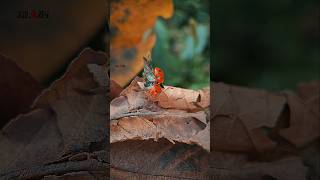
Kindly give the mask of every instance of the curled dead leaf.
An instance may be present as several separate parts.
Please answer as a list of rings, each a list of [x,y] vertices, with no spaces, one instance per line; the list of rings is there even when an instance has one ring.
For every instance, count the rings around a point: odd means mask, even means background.
[[[312,111],[312,110],[307,107],[305,103],[302,99],[292,92],[285,92],[286,97],[288,102],[288,105],[290,113],[290,122],[289,120],[290,125],[289,127],[281,129],[279,132],[279,134],[293,144],[298,147],[302,147],[312,142],[318,138],[319,138],[320,134],[320,121]]]
[[[268,135],[264,130],[264,128],[272,128],[276,126],[276,123],[281,114],[285,104],[285,99],[282,95],[274,94],[261,90],[251,89],[231,86],[221,83],[216,83],[212,85],[214,90],[213,97],[213,111],[212,115],[213,133],[213,138],[212,140],[214,149],[219,150],[237,151],[238,150],[251,151],[253,146],[256,150],[261,152],[271,150],[275,148],[276,144]]]
[[[320,119],[320,81],[311,81],[313,82],[303,83],[299,84],[298,89],[298,93],[300,97],[304,100],[307,107]]]
[[[209,88],[205,88],[201,90],[193,90],[174,87],[169,86],[165,86],[165,87],[161,94],[154,100],[158,102],[158,103],[160,107],[165,108],[172,108],[185,110],[190,111],[195,111],[199,109],[208,108],[210,103],[210,92]]]
[[[51,86],[43,91],[34,102],[33,111],[19,116],[11,121],[1,130],[0,139],[0,179],[33,179],[56,173],[61,175],[73,171],[85,170],[90,171],[96,170],[98,172],[106,174],[105,171],[107,167],[106,163],[107,159],[105,154],[103,157],[93,156],[89,159],[81,159],[77,154],[84,151],[93,154],[98,151],[105,151],[108,134],[107,123],[108,108],[107,107],[107,72],[105,67],[107,62],[107,56],[103,53],[99,53],[89,49],[85,49],[70,65],[65,74],[59,79],[53,82]],[[68,161],[72,159],[78,161]]]
[[[113,99],[114,99],[114,98],[119,96],[123,89],[121,86],[114,81],[112,80],[110,80],[110,98]]]
[[[0,97],[1,101],[0,106],[0,127],[7,123],[10,119],[21,113],[25,113],[30,110],[30,106],[38,94],[41,92],[42,88],[40,84],[28,73],[24,71],[14,63],[14,61],[9,58],[5,56],[0,54]]]
[[[120,97],[114,99],[110,105],[110,119],[112,120],[110,126],[110,143],[138,139],[143,140],[164,138],[168,139],[171,143],[180,142],[191,144],[196,144],[209,151],[210,145],[210,126],[208,114],[208,108],[209,104],[203,108],[199,105],[198,107],[193,104],[203,102],[201,101],[197,101],[200,95],[199,91],[170,87],[168,91],[164,90],[155,101],[152,101],[145,91],[141,89],[138,83],[143,80],[140,78],[136,78],[131,83],[121,94]],[[208,88],[202,91],[202,95],[208,95],[201,98],[204,101],[208,102],[209,97],[209,93],[203,93],[210,90]],[[160,104],[165,93],[169,93],[165,97],[166,104]],[[182,101],[175,102],[178,96]]]

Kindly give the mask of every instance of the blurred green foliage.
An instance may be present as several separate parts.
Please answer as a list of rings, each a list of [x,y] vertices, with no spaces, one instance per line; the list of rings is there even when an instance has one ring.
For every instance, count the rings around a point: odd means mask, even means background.
[[[294,89],[298,83],[319,79],[320,58],[319,53],[320,48],[319,44],[320,40],[319,35],[319,13],[320,1],[312,0],[297,0],[265,1],[247,0],[243,1],[233,0],[227,1],[214,1],[212,4],[212,39],[213,45],[212,49],[211,78],[214,81],[222,81],[227,83],[273,90]]]
[[[204,0],[174,0],[174,8],[175,8],[173,17],[169,20],[158,19],[154,28],[157,38],[157,42],[152,54],[152,65],[162,68],[165,72],[165,85],[169,85],[174,86],[193,89],[199,89],[203,87],[209,86],[210,78],[210,50],[209,46],[210,26],[210,19],[208,5],[208,1]]]

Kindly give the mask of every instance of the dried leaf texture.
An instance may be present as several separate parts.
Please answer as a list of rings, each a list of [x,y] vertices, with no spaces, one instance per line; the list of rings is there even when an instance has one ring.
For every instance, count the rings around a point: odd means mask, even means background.
[[[307,83],[303,83],[298,86],[298,94],[304,101],[306,106],[314,113],[316,117],[320,117],[320,81],[312,81],[314,82]]]
[[[210,161],[212,165],[210,169],[211,176],[213,179],[228,180],[261,180],[268,179],[291,180],[302,180],[306,179],[307,169],[303,164],[302,159],[298,157],[293,157],[285,158],[277,160],[270,162],[260,162],[250,161],[250,159],[247,155],[241,154],[237,154],[216,152],[212,152],[210,156]]]
[[[311,179],[317,179],[320,175],[317,169],[320,156],[318,145],[320,126],[319,115],[314,108],[319,101],[319,81],[305,83],[298,86],[297,93],[290,91],[286,91],[278,93],[229,85],[222,83],[213,83],[211,87],[213,89],[211,118],[211,141],[210,168],[211,178],[224,180],[235,179],[235,180],[242,179],[305,179],[312,177]],[[315,160],[311,161],[310,156]]]
[[[261,90],[258,90],[226,85],[222,83],[215,83],[212,88],[214,89],[212,119],[212,149],[226,151],[246,152],[253,151],[263,152],[272,150],[277,147],[278,142],[272,138],[272,132],[277,131],[276,134],[284,138],[297,147],[302,147],[315,140],[319,137],[319,116],[313,112],[313,107],[304,105],[307,103],[314,103],[317,99],[319,95],[314,94],[313,99],[305,101],[292,92],[272,93]],[[279,127],[280,122],[288,122],[283,127]],[[283,117],[284,113],[289,113],[289,117]]]
[[[173,4],[172,0],[155,0],[151,1],[145,0],[138,1],[126,0],[120,1],[111,1],[110,29],[111,35],[110,47],[111,63],[111,79],[122,86],[126,85],[143,67],[143,61],[141,61],[142,57],[150,51],[151,51],[155,44],[156,38],[151,29],[154,25],[158,17],[168,18],[172,16],[173,12]]]
[[[272,149],[276,146],[276,142],[269,138],[264,131],[265,128],[270,128],[275,127],[277,121],[284,107],[286,101],[285,97],[276,94],[272,94],[262,90],[258,90],[226,85],[222,83],[215,83],[212,88],[214,89],[212,118],[212,148],[217,150],[232,151],[249,151],[254,149],[261,152]]]
[[[166,86],[160,95],[155,98],[149,96],[147,92],[141,89],[142,78],[136,77],[127,88],[120,93],[120,96],[112,100],[110,106],[110,140],[111,146],[110,153],[111,179],[201,179],[209,179],[209,169],[208,162],[210,142],[209,102],[209,87],[198,91]]]
[[[312,142],[318,138],[320,134],[320,117],[313,113],[311,109],[306,106],[306,102],[304,101],[295,94],[292,92],[286,92],[285,95],[286,95],[290,113],[290,126],[286,128],[280,130],[279,134],[297,147],[303,147]]]
[[[141,141],[139,140],[132,140],[123,142],[111,143],[110,161],[111,165],[110,169],[111,173],[111,179],[124,180],[122,179],[143,180],[153,179],[158,180],[166,179],[170,180],[193,179],[209,180],[209,169],[208,167],[209,153],[198,146],[179,143],[173,144],[165,139],[161,139],[157,142],[150,140]]]
[[[30,106],[38,94],[41,92],[42,88],[40,84],[28,73],[24,71],[20,68],[9,58],[5,56],[0,54],[0,97],[1,101],[0,106],[0,128],[12,118],[21,113],[25,113],[30,110]]]
[[[106,175],[107,161],[106,150],[105,152],[108,137],[107,122],[107,91],[108,79],[106,67],[107,61],[107,56],[103,53],[98,53],[89,49],[85,49],[71,64],[64,76],[57,80],[48,88],[41,93],[33,104],[33,110],[26,114],[23,114],[12,120],[1,130],[0,141],[0,179],[40,179],[52,175],[63,176],[68,173],[85,171],[90,172],[95,170],[98,177],[102,174]]]
[[[138,139],[143,140],[165,138],[173,143],[177,142],[181,142],[189,144],[197,144],[209,151],[210,143],[210,138],[209,107],[209,88],[198,91],[178,88],[167,86],[157,98],[153,99],[149,96],[147,92],[142,90],[138,84],[142,82],[142,78],[136,78],[121,94],[121,96],[111,101],[110,108],[110,116],[111,120],[110,129],[110,142],[113,143],[122,141]]]

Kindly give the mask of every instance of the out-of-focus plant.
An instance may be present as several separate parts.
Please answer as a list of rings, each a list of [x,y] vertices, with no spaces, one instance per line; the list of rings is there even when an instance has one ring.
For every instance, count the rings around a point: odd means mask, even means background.
[[[188,0],[184,1],[174,1],[175,11],[173,17],[169,20],[159,19],[156,23],[154,30],[157,36],[157,42],[152,54],[153,58],[153,64],[164,69],[166,75],[165,84],[175,86],[194,89],[198,89],[209,85],[210,79],[210,51],[209,47],[210,25],[210,20],[208,6],[208,2],[205,0]]]
[[[290,88],[295,89],[298,83],[319,79],[319,66],[320,68],[319,53],[320,47],[319,45],[320,39],[318,27],[319,1],[315,0],[299,1],[265,1],[247,0],[245,1],[233,0],[227,1],[214,1],[212,14],[214,26],[211,32],[211,36],[213,47],[211,49],[214,62],[211,71],[211,81],[220,81],[231,84],[265,89],[277,91]]]

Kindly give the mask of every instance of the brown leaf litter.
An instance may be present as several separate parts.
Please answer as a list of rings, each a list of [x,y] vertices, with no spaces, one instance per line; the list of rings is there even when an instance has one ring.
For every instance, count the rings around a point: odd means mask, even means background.
[[[98,53],[89,49],[85,49],[71,64],[65,74],[48,88],[43,91],[33,103],[33,110],[28,113],[20,115],[11,121],[1,130],[0,141],[0,177],[4,179],[17,179],[40,178],[51,174],[62,175],[71,171],[76,172],[86,170],[93,170],[105,174],[107,166],[106,161],[106,153],[99,158],[96,156],[88,156],[88,158],[79,158],[78,153],[85,152],[92,154],[105,151],[108,133],[106,116],[108,115],[107,101],[107,73],[106,68],[107,58],[104,53]]]
[[[12,59],[0,54],[0,97],[1,101],[0,106],[0,127],[7,123],[10,119],[21,113],[25,113],[30,110],[30,106],[36,96],[41,92],[42,88],[40,84],[28,73],[24,71],[14,63]]]
[[[312,113],[312,110],[305,105],[306,102],[292,92],[271,93],[266,91],[227,85],[222,83],[214,83],[212,87],[214,91],[212,110],[212,133],[211,140],[212,149],[225,151],[246,152],[255,151],[262,152],[271,151],[277,147],[278,143],[276,139],[272,138],[272,133],[274,133],[284,138],[297,147],[302,147],[313,141],[319,137],[319,117]],[[286,127],[278,127],[279,121],[288,121]],[[283,118],[283,114],[289,110],[289,117]],[[274,130],[278,132],[273,132]]]
[[[191,144],[197,144],[209,151],[210,140],[209,135],[210,131],[209,112],[209,88],[198,91],[166,86],[160,95],[153,99],[144,91],[140,87],[138,83],[143,81],[141,78],[136,78],[120,95],[120,96],[112,100],[110,106],[110,117],[111,121],[110,128],[110,143],[139,139],[144,140],[153,139],[157,141],[160,138],[167,138],[171,143],[180,142]]]

